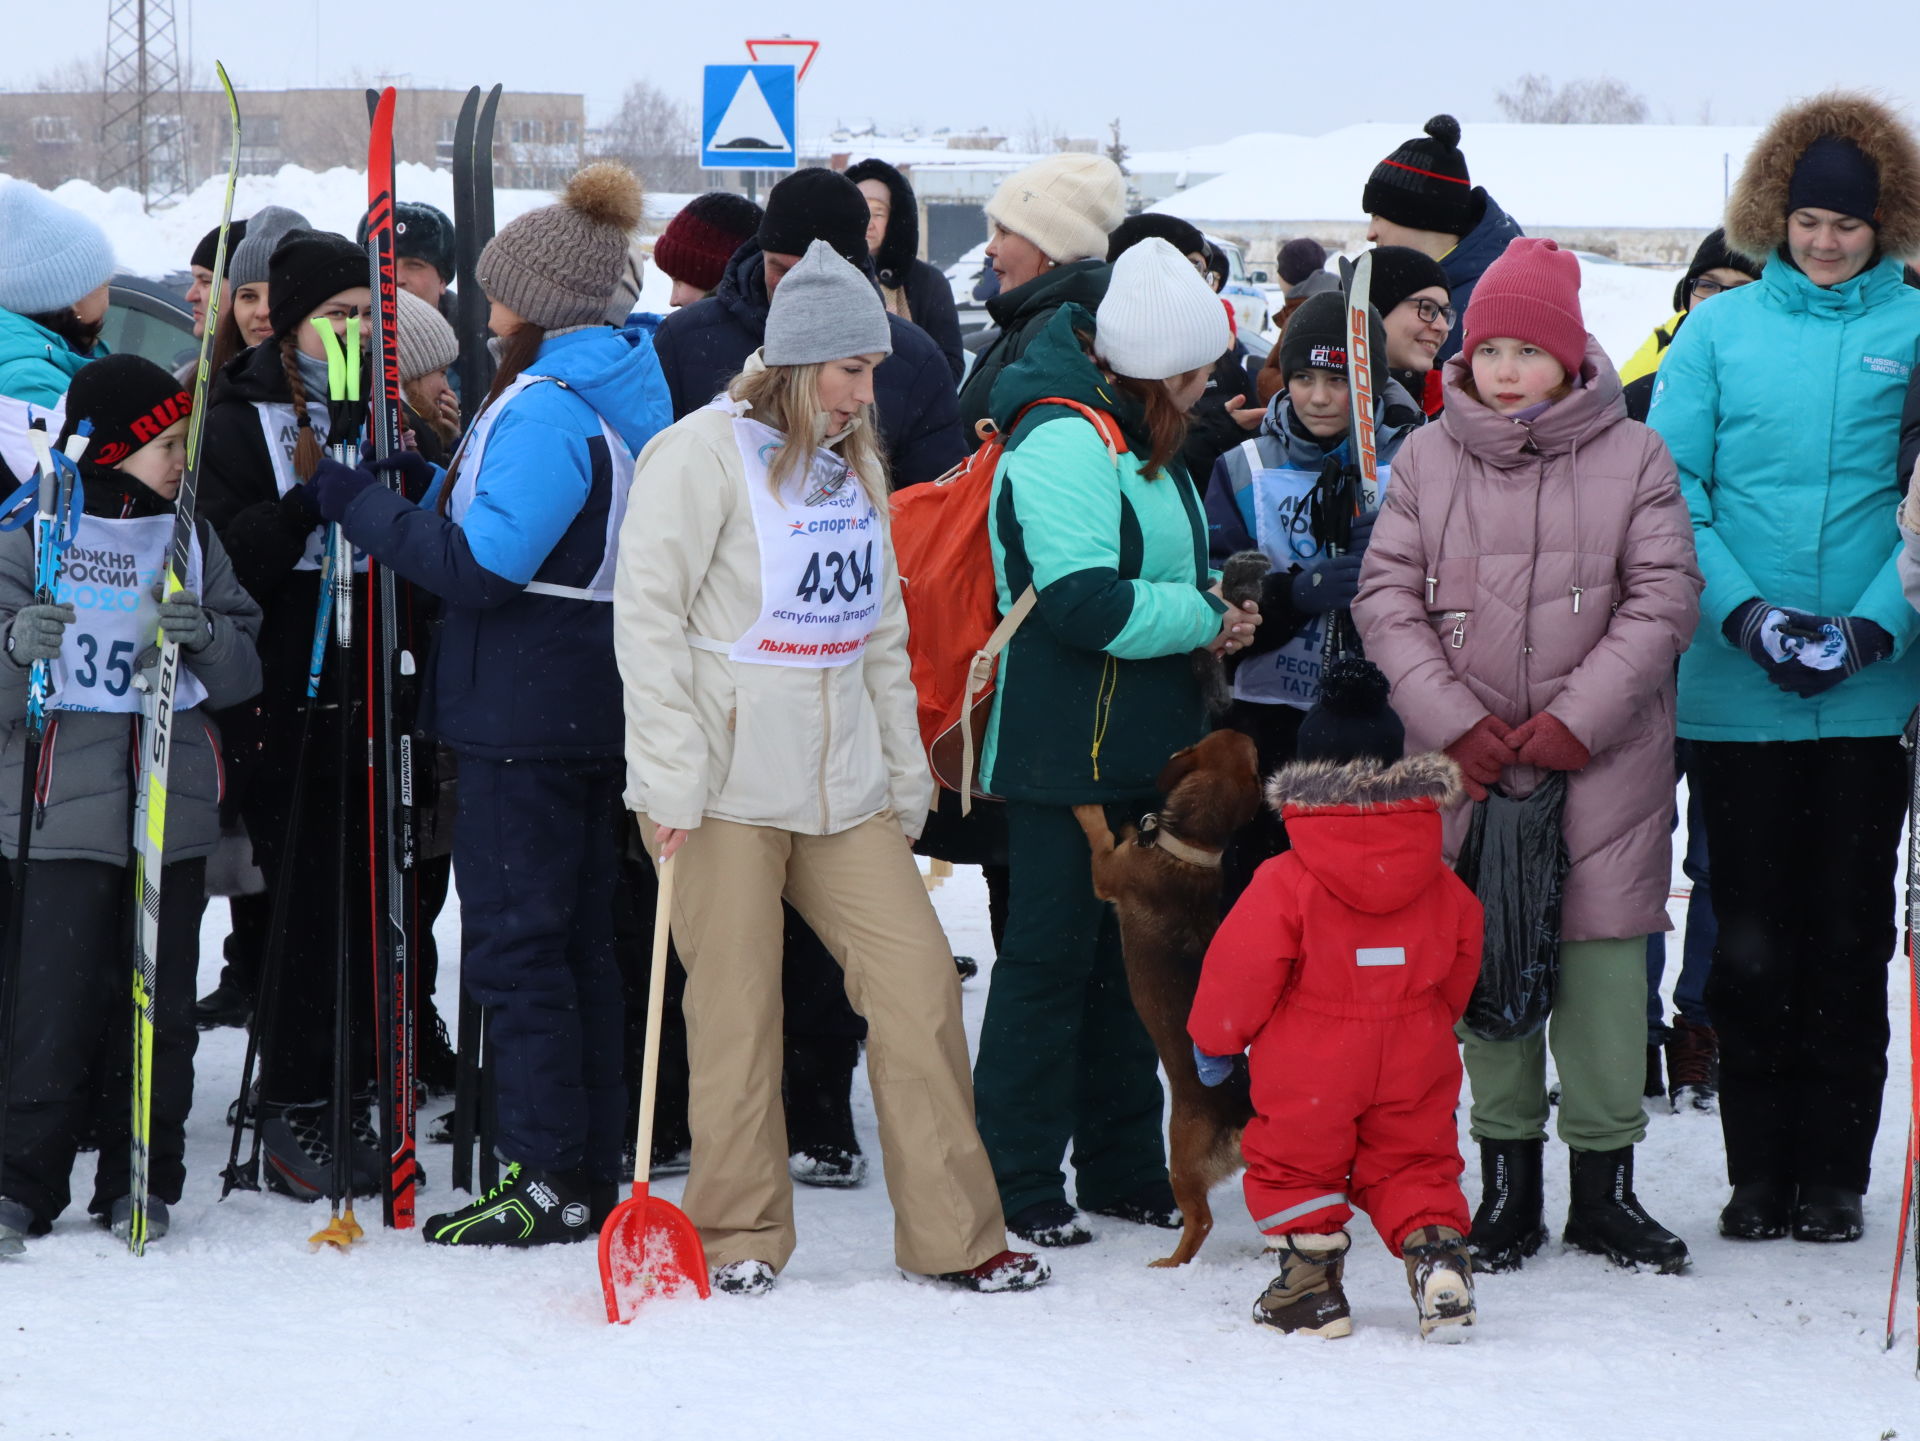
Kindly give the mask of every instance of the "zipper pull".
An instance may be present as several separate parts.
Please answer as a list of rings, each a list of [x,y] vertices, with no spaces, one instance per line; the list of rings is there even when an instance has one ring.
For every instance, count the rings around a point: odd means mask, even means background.
[[[1457,650],[1463,648],[1465,623],[1468,614],[1465,610],[1449,613],[1456,620],[1456,624],[1450,635],[1450,647]]]
[[[1572,609],[1574,614],[1579,615],[1583,588],[1578,586],[1569,586],[1572,596]]]
[[[1425,578],[1426,596],[1426,602],[1429,609],[1434,606],[1437,583],[1437,578],[1429,575]]]

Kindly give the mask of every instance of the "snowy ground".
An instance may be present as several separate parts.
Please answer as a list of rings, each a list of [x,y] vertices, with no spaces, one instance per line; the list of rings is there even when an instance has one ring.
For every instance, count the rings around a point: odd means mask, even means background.
[[[906,1284],[890,1264],[890,1216],[878,1180],[856,1193],[800,1192],[800,1249],[769,1299],[659,1302],[629,1328],[605,1324],[591,1246],[531,1253],[445,1253],[376,1227],[351,1255],[313,1254],[304,1241],[324,1212],[261,1194],[215,1203],[243,1037],[228,1029],[204,1038],[189,1144],[189,1183],[170,1236],[137,1261],[76,1211],[0,1275],[0,1436],[216,1441],[263,1436],[541,1437],[1024,1438],[1292,1435],[1379,1440],[1469,1435],[1531,1441],[1689,1437],[1789,1441],[1920,1437],[1911,1286],[1904,1291],[1894,1352],[1880,1349],[1908,1087],[1905,1041],[1897,1039],[1864,1242],[1854,1246],[1732,1245],[1713,1233],[1724,1194],[1720,1136],[1713,1117],[1654,1115],[1640,1157],[1640,1196],[1693,1247],[1693,1273],[1678,1278],[1624,1273],[1553,1244],[1521,1274],[1480,1279],[1481,1324],[1466,1347],[1425,1347],[1417,1340],[1401,1268],[1362,1225],[1348,1275],[1357,1332],[1344,1342],[1289,1341],[1254,1328],[1246,1313],[1268,1277],[1235,1182],[1215,1194],[1219,1226],[1196,1264],[1177,1272],[1147,1269],[1168,1238],[1111,1222],[1087,1248],[1051,1253],[1055,1282],[1032,1296],[975,1297]],[[988,956],[983,885],[966,870],[934,893],[957,951]],[[448,1204],[446,1148],[425,1147],[431,1210]],[[1564,1150],[1549,1147],[1548,1212],[1557,1223],[1566,1201]],[[214,982],[225,915],[216,902],[206,927],[202,984]],[[968,1029],[976,1032],[988,988],[985,974],[965,988]],[[1894,964],[1895,1037],[1905,1033],[1905,965]],[[856,1095],[864,1143],[877,1149],[863,1075]],[[450,912],[439,927],[444,953],[454,953],[458,923]]]

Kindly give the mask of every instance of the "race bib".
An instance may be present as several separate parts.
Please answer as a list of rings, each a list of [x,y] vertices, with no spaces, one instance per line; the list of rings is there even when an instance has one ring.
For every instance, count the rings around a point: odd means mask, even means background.
[[[297,414],[291,403],[255,402],[261,421],[278,494],[284,498],[300,482],[293,464],[299,433]],[[328,526],[316,526],[308,535],[304,553],[293,569],[305,571],[319,571],[324,553]],[[309,400],[309,420],[322,440],[327,435],[329,423],[325,404]],[[364,573],[368,567],[368,556],[356,552],[355,569]]]
[[[158,607],[153,588],[163,575],[174,526],[171,514],[124,519],[84,516],[61,566],[54,601],[74,605],[78,619],[66,629],[60,655],[51,662],[52,707],[59,710],[131,713],[143,710],[144,693],[134,686],[135,664],[142,652],[158,644]],[[183,664],[177,683],[175,711],[189,710],[206,699],[206,687]],[[186,586],[198,595],[202,588],[201,548],[194,537]]]

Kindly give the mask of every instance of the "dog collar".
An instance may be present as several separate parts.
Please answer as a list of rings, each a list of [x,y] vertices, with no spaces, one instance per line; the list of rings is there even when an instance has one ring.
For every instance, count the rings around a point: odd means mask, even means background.
[[[1139,829],[1140,844],[1158,847],[1177,860],[1200,867],[1218,869],[1222,862],[1222,853],[1199,848],[1179,838],[1163,827],[1158,813],[1149,813],[1142,818]]]

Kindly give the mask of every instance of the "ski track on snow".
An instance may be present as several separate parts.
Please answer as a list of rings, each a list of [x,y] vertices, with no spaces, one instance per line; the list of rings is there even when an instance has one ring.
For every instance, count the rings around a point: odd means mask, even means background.
[[[1895,1349],[1880,1349],[1908,1095],[1905,956],[1893,963],[1894,1051],[1864,1240],[1855,1246],[1734,1245],[1713,1231],[1726,1188],[1717,1118],[1654,1114],[1638,1158],[1638,1194],[1694,1251],[1691,1275],[1629,1275],[1553,1243],[1520,1274],[1477,1278],[1481,1322],[1464,1347],[1419,1343],[1401,1268],[1361,1220],[1347,1274],[1356,1334],[1331,1343],[1261,1332],[1247,1313],[1269,1277],[1235,1180],[1215,1192],[1216,1229],[1197,1262],[1179,1271],[1148,1270],[1171,1236],[1106,1221],[1092,1246],[1048,1253],[1055,1280],[1035,1295],[973,1296],[905,1283],[891,1264],[889,1218],[864,1070],[856,1086],[856,1114],[875,1178],[852,1194],[797,1189],[800,1247],[771,1297],[652,1303],[629,1328],[606,1325],[591,1244],[529,1252],[449,1253],[379,1227],[377,1200],[359,1209],[369,1237],[349,1255],[313,1254],[305,1242],[326,1211],[262,1193],[215,1203],[244,1036],[233,1029],[203,1035],[188,1143],[189,1180],[170,1235],[138,1261],[84,1217],[93,1158],[79,1158],[75,1205],[23,1261],[0,1267],[0,1437],[134,1437],[208,1441],[262,1436],[542,1437],[1023,1438],[1325,1433],[1374,1441],[1465,1434],[1542,1441],[1684,1437],[1775,1441],[1920,1435],[1912,1281],[1904,1282]],[[983,882],[965,868],[933,895],[957,951],[989,956]],[[426,1145],[421,1216],[450,1206],[446,1147]],[[1567,1199],[1565,1149],[1548,1146],[1548,1216],[1556,1237]],[[226,908],[212,904],[203,933],[202,990],[217,979]],[[969,1035],[976,1037],[988,987],[986,970],[964,990]],[[444,955],[457,956],[458,916],[451,905],[437,927]],[[438,993],[442,1015],[455,1015],[451,963]],[[1479,1187],[1461,1110],[1469,1200]],[[1665,984],[1678,975],[1677,931]]]

